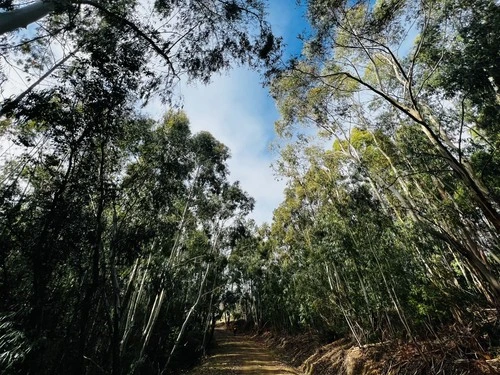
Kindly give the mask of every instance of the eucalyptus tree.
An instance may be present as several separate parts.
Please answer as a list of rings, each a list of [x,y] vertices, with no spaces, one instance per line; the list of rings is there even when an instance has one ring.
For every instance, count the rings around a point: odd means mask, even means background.
[[[104,29],[122,42],[139,49],[140,54],[130,53],[128,66],[116,61],[116,53],[110,48],[105,55],[109,62],[115,61],[117,69],[135,69],[141,76],[140,96],[145,99],[158,92],[166,100],[171,99],[175,84],[181,76],[208,82],[212,73],[228,68],[232,63],[247,64],[253,67],[270,67],[278,60],[279,40],[273,36],[269,24],[265,21],[264,2],[251,0],[217,1],[131,1],[127,0],[105,1],[55,1],[39,1],[29,4],[19,1],[2,2],[1,6],[4,10],[0,15],[0,30],[5,33],[2,37],[1,52],[4,60],[2,81],[7,99],[3,102],[2,114],[6,114],[13,108],[29,93],[37,89],[43,81],[48,81],[80,55],[89,56],[89,66],[96,64],[95,58],[103,58],[89,50],[97,45],[104,47],[109,43],[109,38],[101,33]],[[8,81],[25,77],[26,87],[21,92]],[[16,28],[38,20],[36,24],[24,32]]]
[[[44,372],[92,373],[104,369],[114,374],[147,372],[159,368],[165,371],[195,353],[201,354],[209,342],[225,280],[224,270],[235,227],[253,207],[253,202],[237,183],[229,183],[226,161],[229,156],[228,149],[208,133],[191,134],[186,116],[181,113],[168,112],[162,124],[134,116],[132,108],[123,103],[112,107],[100,105],[100,99],[110,103],[117,94],[108,80],[78,80],[78,85],[66,93],[61,91],[55,101],[52,94],[31,99],[31,105],[18,110],[18,115],[30,119],[17,128],[17,141],[26,145],[26,153],[9,168],[4,168],[5,178],[2,191],[2,268],[1,287],[3,304],[0,313],[6,331],[0,331],[1,337],[13,345],[2,345],[2,370],[40,372],[42,360]],[[46,143],[44,148],[35,147],[40,142]],[[23,281],[13,285],[15,278]]]
[[[253,325],[257,328],[262,328],[270,317],[267,311],[271,310],[276,301],[271,304],[267,303],[262,294],[267,282],[266,274],[269,265],[270,245],[267,241],[270,239],[270,229],[267,223],[258,228],[254,221],[242,222],[236,227],[231,240],[233,244],[232,250],[228,259],[228,279],[223,302],[225,311],[230,317],[231,313],[236,319],[244,319],[249,326]],[[282,299],[280,293],[275,293],[274,298]],[[279,322],[273,320],[272,325],[277,328]],[[278,277],[278,272],[274,276]]]
[[[483,290],[475,288],[467,271],[460,270],[469,266],[455,256],[439,238],[431,235],[425,226],[411,219],[395,192],[379,184],[395,184],[394,173],[384,151],[396,168],[401,162],[394,147],[382,134],[373,135],[367,130],[353,129],[351,139],[334,141],[332,149],[313,148],[306,151],[308,158],[305,165],[298,167],[298,156],[291,152],[285,153],[281,162],[281,168],[290,178],[285,194],[285,200],[275,211],[271,230],[258,246],[246,246],[247,240],[243,241],[232,259],[240,274],[257,280],[255,284],[261,305],[261,324],[288,330],[315,329],[331,338],[350,336],[359,345],[369,342],[399,338],[410,340],[422,335],[433,335],[437,325],[453,322],[452,316],[467,314],[463,301],[484,306]],[[416,188],[409,179],[404,181],[410,194],[416,194]],[[249,264],[256,264],[260,269],[253,275],[246,270]],[[426,214],[433,215],[436,202],[432,202]],[[413,203],[422,204],[416,198]],[[443,216],[448,221],[447,212]]]
[[[136,249],[130,267],[126,298],[121,303],[121,309],[119,350],[123,368],[133,372],[151,371],[159,366],[164,372],[173,365],[178,365],[181,359],[187,360],[186,350],[200,354],[205,350],[213,331],[219,297],[223,290],[225,260],[231,228],[253,208],[253,201],[241,189],[237,183],[229,183],[226,161],[229,156],[228,149],[207,132],[191,134],[187,117],[182,113],[168,112],[162,122],[139,140],[133,153],[135,161],[128,164],[121,188],[122,200],[116,208],[119,225],[118,242],[121,247]]]
[[[1,2],[2,53],[2,86],[4,101],[1,110],[3,136],[11,138],[23,152],[16,161],[7,162],[3,169],[1,212],[1,259],[2,321],[8,329],[0,335],[13,345],[2,346],[2,370],[32,372],[119,373],[169,367],[179,348],[197,350],[207,345],[205,333],[195,349],[183,344],[210,327],[221,282],[227,233],[234,217],[244,216],[252,208],[253,202],[238,185],[227,182],[228,149],[207,133],[191,135],[185,115],[169,113],[161,125],[136,115],[136,103],[159,93],[165,101],[172,99],[174,87],[181,76],[207,82],[213,73],[229,67],[233,62],[258,67],[273,66],[279,46],[265,20],[262,1],[223,1],[150,2],[120,1],[46,1],[30,4],[14,1]],[[14,88],[13,75],[18,73],[27,83]],[[24,31],[15,28],[35,20],[39,21]],[[33,19],[24,18],[35,8]],[[23,281],[14,285],[15,278]]]
[[[347,157],[345,168],[361,167],[361,176],[369,180],[372,192],[385,205],[406,205],[406,213],[422,223],[432,235],[447,244],[453,253],[467,264],[473,275],[482,282],[484,295],[494,304],[498,304],[500,288],[497,271],[499,216],[496,178],[486,171],[485,164],[493,171],[497,168],[498,147],[495,132],[498,122],[494,116],[497,99],[496,80],[498,45],[491,42],[498,28],[498,5],[492,1],[471,2],[467,1],[410,2],[381,0],[374,3],[369,1],[339,2],[312,1],[308,3],[310,22],[315,33],[306,45],[303,57],[291,62],[289,69],[282,72],[272,85],[283,117],[277,124],[278,133],[286,136],[293,133],[291,126],[298,122],[318,126],[322,135],[339,140]],[[414,154],[386,150],[381,137],[377,138],[375,129],[387,139],[395,139],[409,129],[413,136],[405,140],[421,145],[413,148]],[[443,207],[437,201],[445,199],[451,202],[444,219],[438,212],[425,214],[429,205],[423,202],[436,192],[443,192],[430,207]],[[356,128],[373,131],[370,142],[356,142],[352,136]],[[476,52],[485,55],[485,63],[466,64],[464,59]],[[477,85],[466,84],[460,73],[468,69],[477,79]],[[426,187],[418,183],[417,174],[428,175],[431,181]],[[416,199],[415,192],[420,189],[425,196]],[[392,190],[388,201],[382,189]],[[403,144],[395,142],[390,147],[405,148]],[[368,155],[372,143],[377,154]],[[401,217],[402,210],[392,210]]]
[[[115,197],[117,176],[124,154],[121,150],[127,131],[139,123],[132,114],[132,106],[125,104],[128,94],[123,83],[131,77],[118,74],[108,76],[109,66],[101,65],[99,69],[90,70],[76,63],[71,74],[76,78],[71,85],[57,87],[31,95],[29,99],[16,109],[15,141],[25,149],[13,169],[5,169],[4,187],[24,186],[11,200],[17,215],[8,217],[1,230],[10,232],[9,245],[6,249],[8,262],[6,266],[11,277],[22,278],[23,293],[15,289],[8,292],[11,303],[2,307],[2,314],[13,314],[17,325],[23,327],[29,351],[22,371],[36,373],[42,367],[49,371],[69,371],[82,374],[88,365],[89,346],[98,343],[95,327],[106,323],[108,297],[104,291],[112,283],[107,267],[110,254],[106,245],[108,226],[106,210]],[[2,283],[9,285],[12,281],[3,278]],[[133,86],[133,78],[127,83]],[[64,355],[64,362],[58,359]]]

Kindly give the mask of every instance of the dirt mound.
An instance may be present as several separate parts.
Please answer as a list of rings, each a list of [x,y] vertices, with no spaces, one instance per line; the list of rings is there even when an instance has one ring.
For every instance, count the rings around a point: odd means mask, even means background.
[[[459,375],[489,375],[500,374],[500,359],[491,359],[489,355],[481,352],[464,351],[463,347],[455,341],[451,340],[447,341],[410,343],[392,342],[372,344],[359,347],[349,340],[343,339],[322,346],[318,336],[309,333],[296,336],[288,336],[276,335],[266,332],[260,336],[260,340],[264,341],[267,345],[280,354],[284,360],[309,375],[423,375],[436,374]]]
[[[358,347],[341,340],[324,347],[305,361],[301,368],[306,374],[337,375],[423,375],[433,374],[466,375],[487,375],[500,374],[499,361],[483,358],[471,359],[457,358],[458,353],[444,350],[431,345],[431,350],[426,350],[425,345],[419,348],[410,344],[378,344],[362,347]]]

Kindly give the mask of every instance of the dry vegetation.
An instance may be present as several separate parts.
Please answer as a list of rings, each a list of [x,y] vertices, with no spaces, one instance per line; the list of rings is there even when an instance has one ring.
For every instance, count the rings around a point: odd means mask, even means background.
[[[422,375],[431,374],[476,375],[491,375],[500,373],[500,359],[491,357],[496,353],[486,353],[481,350],[478,342],[472,342],[472,336],[465,336],[460,338],[429,341],[414,343],[389,342],[362,346],[358,347],[351,341],[344,339],[337,340],[329,344],[321,345],[318,336],[313,334],[305,334],[285,337],[267,332],[257,338],[269,346],[276,349],[284,360],[297,367],[306,374],[325,375]]]

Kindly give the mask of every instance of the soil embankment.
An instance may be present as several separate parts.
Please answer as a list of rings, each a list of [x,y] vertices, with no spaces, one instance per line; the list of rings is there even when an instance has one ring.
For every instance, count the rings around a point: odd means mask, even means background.
[[[500,375],[500,356],[488,354],[479,350],[474,352],[464,344],[450,339],[438,342],[424,341],[416,343],[390,342],[366,345],[359,347],[349,340],[342,339],[322,345],[316,336],[312,334],[306,334],[291,336],[276,335],[266,332],[259,339],[271,347],[284,359],[300,370],[306,375],[496,375]]]
[[[417,346],[411,343],[389,342],[358,347],[345,338],[325,345],[313,334],[306,334],[291,336],[274,335],[268,332],[258,336],[235,334],[221,326],[216,331],[216,345],[212,350],[209,357],[199,366],[192,370],[189,375],[339,375],[427,375],[434,374],[467,375],[491,375],[500,374],[500,358],[493,358],[483,353],[467,351],[453,340],[438,343],[422,342]]]

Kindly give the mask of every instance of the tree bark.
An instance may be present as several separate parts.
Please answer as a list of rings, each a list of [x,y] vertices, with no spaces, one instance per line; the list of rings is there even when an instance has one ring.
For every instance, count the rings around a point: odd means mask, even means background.
[[[54,1],[37,1],[24,7],[0,14],[0,35],[13,31],[19,28],[27,27],[28,25],[41,19],[51,12],[55,9],[55,5]]]
[[[173,347],[169,355],[162,374],[166,371],[181,340],[191,316],[197,307],[201,299],[203,292],[204,287],[208,276],[211,264],[209,263],[203,276],[200,285],[197,298],[195,302],[190,309],[187,315],[179,333],[177,337]]]

